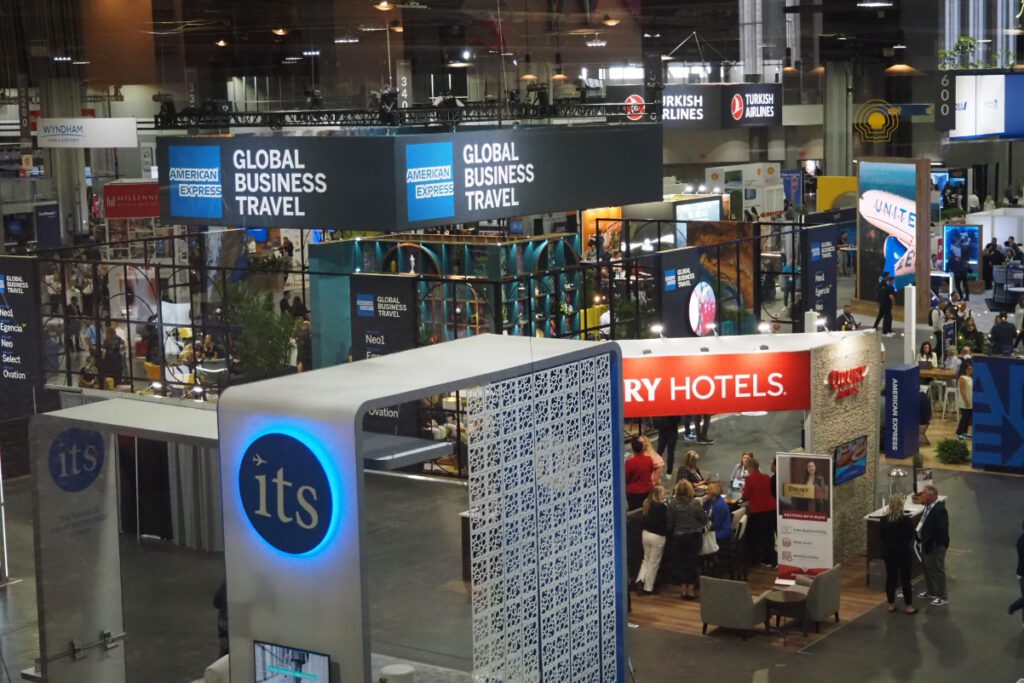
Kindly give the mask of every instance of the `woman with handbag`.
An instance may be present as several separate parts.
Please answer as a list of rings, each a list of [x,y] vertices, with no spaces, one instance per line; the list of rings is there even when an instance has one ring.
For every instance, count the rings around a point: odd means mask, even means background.
[[[668,506],[668,534],[672,556],[674,560],[674,572],[682,587],[681,597],[685,600],[697,599],[697,587],[699,583],[699,566],[703,535],[707,519],[701,504],[695,500],[693,486],[689,481],[682,479],[676,483],[673,497]]]
[[[655,485],[642,504],[643,526],[642,538],[643,550],[643,561],[635,581],[645,594],[653,594],[666,543],[667,521],[667,511],[665,503],[666,496],[664,487]]]
[[[703,508],[709,520],[711,529],[718,548],[718,553],[723,557],[730,557],[729,546],[732,540],[733,531],[732,520],[732,514],[725,500],[722,496],[723,491],[721,485],[715,481],[707,485],[707,494],[703,504]]]

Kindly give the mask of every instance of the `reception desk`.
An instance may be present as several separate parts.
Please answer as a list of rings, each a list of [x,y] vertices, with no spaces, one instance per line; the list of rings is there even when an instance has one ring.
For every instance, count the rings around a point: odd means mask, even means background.
[[[870,577],[870,564],[872,560],[883,559],[883,547],[880,530],[880,522],[887,512],[887,507],[883,507],[865,515],[867,540],[867,576]],[[924,505],[915,503],[908,496],[904,506],[905,513],[911,517],[916,527],[920,520],[924,510]],[[919,576],[922,570],[915,552],[912,573],[913,578]],[[948,497],[939,495],[939,502],[944,502]]]

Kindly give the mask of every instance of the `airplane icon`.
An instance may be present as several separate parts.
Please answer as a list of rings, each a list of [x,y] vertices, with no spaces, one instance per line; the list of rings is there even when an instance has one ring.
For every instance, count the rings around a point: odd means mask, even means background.
[[[258,467],[266,463],[265,459],[264,459],[258,454],[254,454],[253,459],[254,464]]]

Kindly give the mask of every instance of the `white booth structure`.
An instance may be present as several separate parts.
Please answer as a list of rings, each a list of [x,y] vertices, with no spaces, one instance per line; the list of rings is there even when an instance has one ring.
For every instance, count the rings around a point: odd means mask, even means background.
[[[334,367],[231,388],[222,395],[217,415],[229,611],[232,683],[249,683],[276,675],[344,683],[370,680],[369,610],[364,557],[363,477],[368,439],[361,427],[367,412],[459,390],[466,399],[469,480],[474,679],[487,682],[522,680],[625,682],[626,678],[621,358],[617,344],[484,335]],[[35,417],[32,428],[42,680],[52,683],[120,683],[125,676],[116,499],[110,433],[120,432],[114,399]],[[192,423],[196,444],[208,448],[211,424]],[[148,436],[161,438],[160,419],[154,418]]]
[[[1001,246],[1011,235],[1017,243],[1021,243],[1024,239],[1024,208],[1009,207],[971,213],[963,217],[965,223],[971,225],[981,225],[985,243],[989,242],[992,237],[996,238]]]

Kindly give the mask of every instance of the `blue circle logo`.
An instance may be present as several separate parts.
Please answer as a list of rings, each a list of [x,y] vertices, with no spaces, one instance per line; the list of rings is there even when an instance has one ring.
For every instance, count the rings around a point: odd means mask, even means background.
[[[259,535],[271,545],[284,553],[301,556],[318,548],[324,540],[332,523],[333,507],[332,491],[327,476],[319,459],[306,444],[291,436],[274,433],[259,437],[247,448],[239,468],[239,490],[243,507],[250,522]]]
[[[104,461],[104,445],[103,438],[99,432],[77,428],[71,428],[60,433],[53,441],[50,448],[48,460],[50,474],[55,484],[66,492],[75,493],[85,490],[96,480],[103,467]]]

